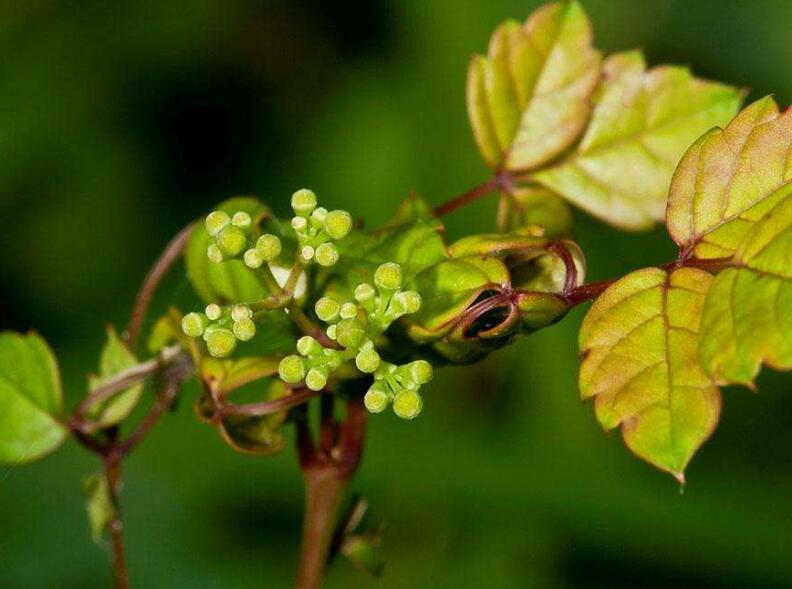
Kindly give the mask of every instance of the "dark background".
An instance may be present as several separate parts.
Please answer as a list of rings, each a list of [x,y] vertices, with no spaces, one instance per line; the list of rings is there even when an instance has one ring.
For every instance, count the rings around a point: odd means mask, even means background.
[[[469,133],[464,102],[465,72],[471,52],[484,51],[491,31],[504,17],[524,18],[539,2],[510,0],[295,1],[209,0],[64,1],[4,0],[0,6],[0,319],[3,328],[37,329],[52,343],[61,363],[69,407],[85,392],[85,373],[95,368],[105,321],[124,325],[136,286],[163,245],[180,227],[232,194],[257,194],[283,213],[292,190],[309,185],[328,206],[343,206],[364,217],[369,227],[380,223],[413,188],[435,204],[480,182],[488,176]],[[585,309],[578,309],[559,325],[524,340],[475,367],[442,370],[427,391],[423,416],[407,424],[389,414],[373,417],[363,467],[352,488],[370,498],[375,516],[387,522],[384,538],[385,577],[374,582],[343,560],[333,564],[327,587],[771,588],[792,586],[792,379],[765,371],[758,396],[741,389],[726,390],[721,425],[689,469],[687,489],[629,455],[617,433],[603,436],[591,410],[576,397],[576,332]],[[178,412],[164,422],[128,462],[123,500],[132,578],[136,587],[244,588],[289,586],[294,576],[303,489],[292,449],[270,460],[239,456],[223,445],[214,431],[195,420],[190,405],[198,390],[192,385]],[[792,1],[586,0],[599,47],[609,52],[643,46],[651,63],[690,63],[698,74],[752,88],[750,100],[774,91],[783,106],[792,99]],[[109,587],[108,555],[90,542],[80,489],[80,479],[98,465],[71,441],[59,453],[30,467],[0,468],[0,588],[12,589]],[[588,256],[591,280],[602,279],[672,258],[674,250],[662,227],[647,234],[622,234],[577,214],[576,235]],[[451,237],[493,227],[494,202],[484,202],[449,219]],[[173,299],[191,304],[190,288],[180,267],[163,286],[154,311]]]

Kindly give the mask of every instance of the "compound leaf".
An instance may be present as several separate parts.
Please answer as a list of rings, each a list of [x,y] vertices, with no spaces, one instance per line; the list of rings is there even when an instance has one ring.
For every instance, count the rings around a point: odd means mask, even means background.
[[[668,187],[677,164],[687,148],[703,133],[714,126],[726,124],[737,113],[743,94],[736,88],[695,78],[688,69],[676,66],[660,66],[647,71],[644,59],[639,51],[611,55],[604,63],[604,79],[597,92],[594,110],[584,137],[573,153],[554,166],[534,174],[533,178],[596,217],[622,229],[635,230],[647,228],[664,217]]]
[[[792,192],[792,110],[780,115],[777,105],[772,97],[765,97],[747,107],[725,129],[714,129],[700,138],[688,151],[680,162],[671,185],[667,215],[669,233],[683,251],[699,258],[713,258],[730,257],[737,251],[753,224]]]
[[[626,445],[638,456],[683,481],[684,470],[695,452],[713,431],[718,421],[721,404],[720,391],[702,369],[698,354],[698,327],[705,296],[712,280],[709,274],[698,269],[682,268],[669,273],[657,267],[633,272],[612,285],[597,299],[584,320],[579,337],[579,345],[583,358],[579,379],[582,398],[595,398],[595,413],[604,429],[609,430],[620,425]]]
[[[62,410],[62,391],[57,361],[45,341],[38,334],[30,332],[27,336],[13,332],[1,332],[0,337],[0,462],[11,463],[28,462],[42,457],[58,448],[69,432],[57,419]]]
[[[467,94],[468,114],[478,147],[487,164],[494,169],[521,171],[533,169],[547,162],[569,147],[584,129],[590,110],[590,98],[599,77],[600,56],[593,48],[591,27],[587,16],[577,1],[550,3],[536,10],[523,25],[511,19],[500,26],[492,36],[487,57],[475,55],[468,69]]]
[[[763,218],[752,226],[733,258],[734,266],[717,274],[706,300],[701,325],[700,352],[705,369],[718,381],[725,383],[739,383],[751,386],[763,362],[779,370],[792,370],[792,196],[788,196],[785,200],[766,213]]]

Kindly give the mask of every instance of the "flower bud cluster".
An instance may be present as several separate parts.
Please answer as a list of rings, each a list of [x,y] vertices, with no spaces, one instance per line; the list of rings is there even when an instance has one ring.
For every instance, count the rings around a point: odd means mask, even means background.
[[[327,325],[326,336],[337,343],[340,349],[325,347],[313,337],[305,336],[298,341],[297,354],[288,356],[281,361],[279,368],[281,378],[292,385],[303,381],[310,390],[319,390],[325,387],[330,374],[346,362],[354,360],[355,365],[360,372],[373,375],[375,381],[365,398],[366,406],[373,412],[381,412],[392,402],[395,414],[409,420],[419,414],[423,403],[417,389],[432,378],[432,366],[422,359],[399,367],[383,360],[375,349],[374,342],[395,320],[404,315],[417,312],[421,305],[421,297],[416,291],[402,290],[403,280],[401,267],[394,263],[385,263],[378,267],[374,275],[374,285],[364,283],[357,286],[354,292],[355,301],[341,302],[331,297],[322,297],[315,304],[315,315]]]
[[[341,210],[329,211],[322,207],[318,207],[316,196],[312,190],[302,189],[294,193],[291,200],[291,205],[296,215],[290,221],[298,239],[300,262],[305,265],[315,262],[322,266],[327,267],[335,265],[339,258],[339,252],[334,242],[344,238],[349,234],[352,228],[352,218],[349,212]]]
[[[222,307],[216,304],[211,304],[206,307],[204,313],[192,312],[184,316],[182,320],[182,329],[185,334],[193,338],[202,337],[206,343],[208,351],[213,357],[220,358],[226,357],[233,353],[238,341],[248,341],[253,338],[256,332],[256,328],[253,318],[253,311],[245,305],[235,305],[231,307]]]
[[[207,250],[207,256],[213,263],[219,263],[229,259],[233,259],[240,256],[247,247],[252,227],[252,218],[248,213],[241,211],[237,212],[230,216],[225,211],[214,211],[205,218],[205,227],[208,234],[214,238],[214,243],[210,244]]]

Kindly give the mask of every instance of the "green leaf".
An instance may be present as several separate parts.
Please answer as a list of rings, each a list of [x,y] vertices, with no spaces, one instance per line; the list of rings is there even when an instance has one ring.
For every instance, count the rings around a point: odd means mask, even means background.
[[[572,213],[564,200],[554,193],[542,187],[516,187],[509,193],[502,194],[498,218],[498,229],[504,232],[515,231],[530,226],[540,226],[543,230],[543,235],[549,238],[556,238],[565,236],[569,234],[572,226]]]
[[[686,254],[692,254],[699,258],[729,257],[740,247],[754,223],[790,194],[792,177],[792,110],[780,115],[777,105],[772,97],[765,97],[748,106],[724,129],[715,129],[704,135],[690,148],[681,161],[671,184],[667,216],[668,229],[673,239]]]
[[[491,168],[524,171],[539,167],[569,148],[583,130],[590,112],[590,98],[599,77],[600,55],[593,48],[591,27],[587,16],[577,1],[547,4],[533,13],[522,26],[512,19],[500,26],[491,38],[488,57],[474,56],[468,70],[467,93],[468,114],[477,144],[482,155]]]
[[[112,327],[107,326],[107,340],[101,352],[99,366],[99,375],[89,377],[89,390],[94,390],[118,373],[137,364],[138,360],[119,337]],[[107,428],[118,424],[128,416],[137,404],[143,391],[143,382],[131,386],[115,396],[89,408],[88,415],[99,428]]]
[[[763,362],[779,370],[791,370],[792,364],[792,194],[755,223],[746,235],[742,245],[733,258],[734,268],[728,268],[717,275],[707,296],[702,318],[699,349],[704,367],[718,381],[724,383],[740,383],[753,387],[753,382]]]
[[[1,332],[0,337],[0,462],[15,463],[33,461],[57,449],[67,436],[69,430],[57,420],[62,410],[62,391],[57,362],[46,342],[37,334],[31,332],[26,336],[13,332]]]
[[[218,264],[210,261],[207,256],[207,249],[214,240],[207,234],[203,223],[199,223],[193,231],[185,252],[187,275],[199,296],[207,303],[229,304],[261,300],[267,296],[268,292],[256,271],[249,268],[239,259],[229,260]],[[258,223],[263,216],[270,214],[268,209],[256,199],[251,197],[237,197],[226,201],[215,208],[231,215],[240,210],[247,213]]]
[[[676,66],[660,66],[647,71],[642,54],[636,51],[612,55],[604,64],[604,79],[597,93],[595,109],[585,135],[575,151],[558,164],[534,174],[532,178],[563,196],[592,215],[622,229],[635,230],[651,227],[654,222],[663,220],[669,185],[676,166],[688,147],[704,132],[714,126],[726,124],[739,109],[743,94],[733,87],[694,78],[688,69]]]
[[[86,477],[83,483],[83,492],[86,498],[86,508],[92,539],[97,545],[101,542],[115,516],[115,509],[107,480],[103,473],[95,473]]]
[[[684,470],[695,452],[713,431],[718,422],[721,404],[720,391],[702,369],[698,354],[698,328],[706,293],[712,280],[711,275],[698,269],[682,268],[669,273],[656,267],[633,272],[612,285],[597,299],[584,320],[579,337],[579,345],[583,357],[579,380],[582,399],[595,398],[595,413],[604,429],[609,430],[620,425],[626,445],[638,456],[683,481]]]
[[[222,394],[226,394],[251,382],[277,374],[280,357],[270,357],[262,356],[225,360],[208,357],[202,358],[200,365],[200,373],[201,379]]]

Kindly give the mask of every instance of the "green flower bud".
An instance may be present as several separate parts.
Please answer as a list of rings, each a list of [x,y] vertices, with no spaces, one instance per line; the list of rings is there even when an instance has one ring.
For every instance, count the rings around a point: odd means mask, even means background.
[[[360,322],[355,319],[342,319],[337,325],[336,336],[336,341],[345,348],[356,348],[364,341],[366,333]]]
[[[253,315],[252,309],[245,305],[234,305],[231,311],[231,317],[233,321],[239,321],[243,319],[251,319]]]
[[[393,299],[398,299],[401,306],[404,310],[404,313],[409,314],[416,313],[421,308],[422,300],[420,294],[415,291],[402,291],[395,294]]]
[[[324,228],[328,235],[335,240],[339,240],[347,236],[351,230],[353,224],[351,215],[347,211],[339,210],[335,210],[328,213],[327,214],[324,221]]]
[[[250,215],[245,212],[241,211],[234,214],[231,220],[232,225],[236,226],[240,228],[244,228],[250,226],[252,222]]]
[[[422,399],[419,393],[413,390],[408,389],[400,392],[395,395],[393,402],[393,409],[397,416],[403,419],[411,420],[417,416],[421,412],[423,404]]]
[[[204,332],[208,326],[209,322],[207,316],[202,313],[192,312],[184,316],[181,323],[182,329],[183,332],[190,337],[200,337]]]
[[[317,199],[315,194],[313,191],[306,189],[300,189],[293,194],[291,200],[291,206],[298,215],[306,216],[312,212],[317,206]]]
[[[416,360],[407,365],[410,377],[418,386],[428,383],[433,377],[433,367],[428,361],[422,360]]]
[[[285,383],[294,384],[299,383],[305,376],[305,367],[303,361],[303,359],[296,355],[290,355],[283,358],[279,364],[279,376]]]
[[[317,340],[310,336],[302,336],[297,342],[296,349],[304,357],[319,355],[323,349],[321,345]]]
[[[225,328],[218,328],[211,331],[206,341],[207,347],[209,352],[213,357],[220,358],[229,356],[234,350],[236,346],[237,340],[233,332]]]
[[[374,373],[379,368],[381,360],[379,354],[373,349],[368,349],[362,351],[357,354],[355,361],[357,367],[361,372],[369,374]]]
[[[205,227],[208,234],[213,237],[217,236],[231,221],[228,214],[222,211],[214,211],[207,216],[205,220]]]
[[[259,252],[255,249],[248,249],[244,254],[243,259],[246,266],[252,269],[256,269],[261,267],[264,261],[262,257]]]
[[[241,253],[245,248],[247,244],[247,238],[245,234],[240,228],[233,225],[229,225],[222,230],[216,237],[218,246],[223,253],[233,257]]]
[[[301,250],[300,255],[303,260],[307,262],[314,258],[315,253],[315,249],[309,245],[305,245]]]
[[[222,315],[222,308],[218,305],[214,303],[207,305],[205,309],[205,313],[209,320],[216,321],[220,319]]]
[[[338,318],[340,310],[340,306],[337,301],[329,297],[322,297],[315,303],[315,313],[320,320],[326,322],[332,322]]]
[[[348,302],[341,306],[339,314],[342,319],[351,319],[356,317],[358,313],[358,307],[354,303]]]
[[[265,234],[258,238],[256,245],[256,250],[266,262],[271,262],[277,258],[282,252],[282,244],[280,239],[276,236],[272,234]]]
[[[357,301],[361,303],[369,302],[374,300],[376,296],[376,291],[369,283],[364,283],[357,286],[354,292],[354,296]]]
[[[291,223],[292,227],[298,232],[304,231],[307,227],[307,222],[305,218],[299,216],[292,218]]]
[[[323,243],[316,248],[315,255],[316,260],[321,266],[328,267],[335,265],[338,261],[339,257],[338,251],[335,245],[331,243]]]
[[[256,330],[255,323],[249,318],[242,318],[233,322],[233,333],[236,338],[241,341],[249,341],[255,336]]]
[[[377,287],[384,290],[394,291],[401,288],[403,278],[401,268],[397,263],[388,262],[379,266],[376,270],[374,276],[374,280]]]
[[[327,371],[319,368],[311,368],[308,372],[305,378],[305,384],[310,390],[317,391],[323,389],[327,383],[328,377]]]
[[[388,393],[380,383],[374,383],[368,390],[364,397],[364,403],[367,409],[372,413],[379,413],[385,410],[390,400],[390,396]]]
[[[313,225],[317,228],[322,227],[324,223],[328,213],[327,209],[323,207],[317,207],[311,214],[311,221]]]
[[[337,334],[337,324],[333,324],[328,327],[326,331],[327,336],[332,340],[336,340]]]
[[[207,249],[207,256],[210,261],[214,263],[221,263],[224,259],[223,253],[217,244],[210,244]]]

